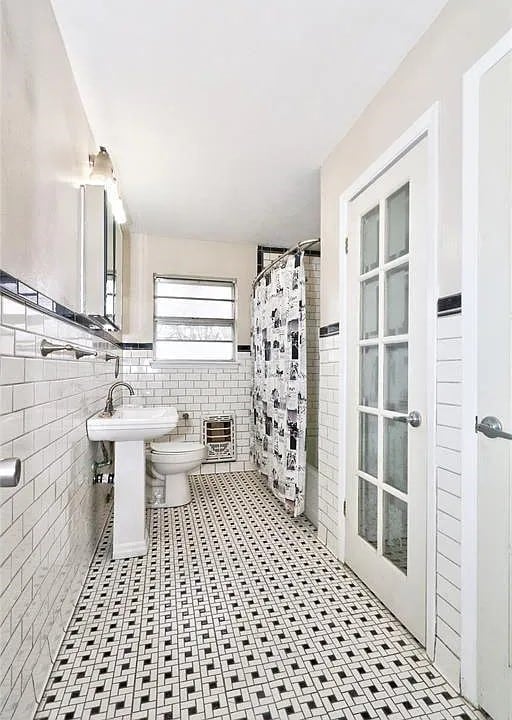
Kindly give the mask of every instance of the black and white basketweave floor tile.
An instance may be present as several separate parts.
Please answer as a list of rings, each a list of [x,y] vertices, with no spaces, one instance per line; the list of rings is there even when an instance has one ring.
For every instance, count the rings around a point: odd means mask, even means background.
[[[405,720],[412,718],[476,720],[479,716],[445,682],[429,662],[422,648],[351,572],[339,564],[316,539],[314,527],[304,518],[290,518],[259,480],[258,474],[243,472],[193,477],[193,502],[185,508],[148,510],[151,544],[146,558],[111,561],[111,522],[107,525],[34,720],[111,720],[118,718],[138,720],[306,720],[313,718],[340,720]]]

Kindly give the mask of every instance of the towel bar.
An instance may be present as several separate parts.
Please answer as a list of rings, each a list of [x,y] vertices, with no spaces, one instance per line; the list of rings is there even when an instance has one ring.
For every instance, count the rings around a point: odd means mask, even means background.
[[[85,349],[69,344],[58,345],[50,342],[43,338],[40,347],[41,356],[45,357],[53,352],[62,351],[71,352],[75,353],[75,357],[77,360],[85,356],[97,356],[97,351]]]

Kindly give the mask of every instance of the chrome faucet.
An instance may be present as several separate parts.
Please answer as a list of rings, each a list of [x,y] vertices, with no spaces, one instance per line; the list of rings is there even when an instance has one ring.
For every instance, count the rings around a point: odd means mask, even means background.
[[[132,386],[126,382],[118,381],[111,385],[109,389],[105,406],[104,414],[112,416],[114,408],[113,405],[113,391],[118,387],[124,386],[128,389],[131,396],[135,394]]]

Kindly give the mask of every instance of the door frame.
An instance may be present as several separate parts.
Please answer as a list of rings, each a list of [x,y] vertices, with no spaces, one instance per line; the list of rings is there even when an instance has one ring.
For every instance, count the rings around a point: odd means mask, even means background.
[[[347,268],[345,241],[348,234],[349,203],[418,143],[423,140],[428,143],[428,186],[429,222],[428,235],[430,242],[426,306],[428,310],[426,327],[427,343],[429,350],[426,364],[428,409],[427,444],[426,573],[426,650],[429,657],[434,659],[436,620],[436,501],[435,465],[436,369],[437,319],[436,305],[438,296],[437,259],[439,224],[438,214],[439,194],[439,105],[437,101],[403,133],[378,159],[371,164],[341,196],[339,202],[339,265],[340,309],[339,386],[339,402],[340,414],[338,438],[339,453],[338,458],[339,475],[338,482],[338,559],[345,562],[345,538],[346,526],[344,514],[344,506],[346,495],[346,442],[347,420],[346,405],[347,389],[346,385],[347,349],[346,327],[348,319]]]
[[[477,438],[474,428],[474,419],[477,414],[477,386],[478,374],[477,361],[478,339],[475,332],[478,306],[478,274],[477,270],[479,222],[478,191],[479,187],[479,137],[480,83],[483,76],[512,50],[512,30],[510,30],[463,75],[462,192],[462,296],[463,300],[462,331],[463,382],[462,387],[462,458],[461,527],[461,691],[473,704],[478,705],[478,639],[477,635],[478,619],[478,578],[477,557],[478,539],[472,528],[478,527],[478,494],[477,487],[478,465]]]

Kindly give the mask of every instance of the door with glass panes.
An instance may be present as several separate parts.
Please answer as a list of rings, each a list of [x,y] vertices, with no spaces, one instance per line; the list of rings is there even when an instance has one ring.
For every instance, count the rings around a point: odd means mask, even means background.
[[[427,142],[424,138],[349,203],[348,271],[347,390],[346,562],[421,642],[425,643],[425,631],[427,410],[426,343],[428,242],[427,231]]]

